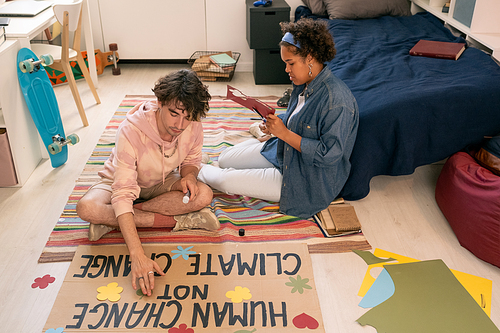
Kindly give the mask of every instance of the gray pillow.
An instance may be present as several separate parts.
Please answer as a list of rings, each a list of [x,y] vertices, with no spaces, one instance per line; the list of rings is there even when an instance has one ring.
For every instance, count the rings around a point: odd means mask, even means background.
[[[392,16],[410,16],[411,14],[409,0],[323,0],[330,19],[359,19],[374,18],[387,15]]]
[[[317,15],[327,15],[327,13],[325,5],[323,1],[324,0],[302,0],[303,3],[311,10],[312,14]]]

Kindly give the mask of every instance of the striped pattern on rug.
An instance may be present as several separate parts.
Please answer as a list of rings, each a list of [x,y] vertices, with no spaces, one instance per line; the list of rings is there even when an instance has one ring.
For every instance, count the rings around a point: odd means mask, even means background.
[[[221,224],[219,231],[189,230],[172,233],[170,228],[138,228],[140,238],[143,243],[209,243],[242,242],[295,241],[307,242],[311,253],[328,253],[345,252],[354,249],[372,249],[362,234],[352,235],[335,238],[325,238],[315,222],[278,213],[278,203],[237,195],[229,195],[214,190],[214,198],[211,204]],[[71,261],[78,245],[119,244],[124,243],[121,233],[113,230],[97,242],[90,242],[87,237],[89,224],[77,216],[75,208],[78,201],[94,182],[100,178],[97,174],[110,154],[113,147],[117,128],[128,112],[134,105],[155,96],[126,96],[104,131],[84,168],[40,257],[39,262]],[[211,108],[207,118],[203,120],[204,132],[204,151],[216,162],[221,150],[252,137],[247,128],[255,121],[249,119],[256,114],[231,101],[213,97],[210,103]],[[284,112],[284,108],[277,108],[276,98],[258,98],[276,108],[278,112]],[[245,228],[245,236],[239,236],[240,228]]]

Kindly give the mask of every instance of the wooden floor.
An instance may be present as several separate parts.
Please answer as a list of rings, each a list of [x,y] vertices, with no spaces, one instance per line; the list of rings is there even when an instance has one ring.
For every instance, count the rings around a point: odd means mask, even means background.
[[[121,64],[121,76],[113,76],[109,66],[99,78],[98,91],[102,104],[96,105],[89,88],[83,80],[78,83],[90,126],[83,128],[68,85],[59,86],[55,88],[61,111],[66,133],[78,133],[81,141],[77,146],[68,148],[70,156],[67,164],[54,170],[48,160],[43,160],[22,188],[0,188],[0,332],[41,332],[65,276],[69,263],[37,264],[37,260],[73,188],[74,183],[95,146],[100,135],[122,99],[128,94],[152,94],[151,89],[156,79],[170,71],[183,67],[178,65]],[[372,180],[370,194],[364,199],[351,203],[355,208],[367,239],[373,247],[422,260],[440,258],[451,268],[493,280],[492,320],[500,328],[500,270],[480,260],[460,246],[453,232],[437,206],[434,197],[435,184],[442,165],[436,164],[418,168],[413,175],[396,177],[379,176]],[[367,311],[357,306],[360,300],[357,293],[367,267],[359,257],[352,253],[312,255],[314,274],[326,332],[375,332],[374,328],[361,326],[354,321]],[[281,96],[287,85],[253,85],[253,74],[237,72],[230,83],[251,96]],[[56,282],[44,290],[31,288],[34,279],[48,273],[56,278]],[[226,83],[209,83],[211,95],[225,95]]]

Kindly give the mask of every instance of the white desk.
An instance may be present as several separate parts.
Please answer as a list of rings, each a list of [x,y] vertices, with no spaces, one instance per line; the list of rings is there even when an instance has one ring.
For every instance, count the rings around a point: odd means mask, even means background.
[[[46,10],[34,17],[27,18],[15,17],[11,17],[10,24],[6,27],[5,32],[7,39],[16,39],[20,40],[22,47],[29,47],[30,40],[36,36],[41,33],[48,27],[57,21],[51,8],[46,9]],[[3,5],[7,5],[10,3],[8,1]]]
[[[34,17],[27,18],[15,17],[11,18],[9,26],[6,27],[5,32],[6,39],[15,39],[19,40],[21,48],[25,47],[29,48],[32,39],[42,33],[45,29],[49,27],[57,21],[52,8],[49,8]],[[83,0],[82,11],[82,28],[87,50],[94,50],[94,46],[90,18],[88,0]],[[95,57],[89,57],[88,59],[90,75],[96,87],[98,86],[98,82],[97,75]],[[48,1],[55,4],[58,3],[71,3],[71,0],[59,0],[55,1]],[[8,2],[2,5],[3,6],[9,3]],[[19,2],[23,0],[15,0]]]
[[[0,127],[6,128],[18,180],[18,186],[23,186],[42,158],[48,158],[48,154],[41,141],[18,83],[17,70],[17,52],[24,47],[30,47],[30,40],[52,25],[56,21],[52,7],[32,18],[12,18],[5,34],[7,39],[0,48]],[[88,0],[83,0],[82,24],[87,50],[94,50],[88,6]],[[96,86],[97,86],[97,76],[95,58],[89,57],[89,70]],[[66,0],[59,0],[58,3],[71,2]]]

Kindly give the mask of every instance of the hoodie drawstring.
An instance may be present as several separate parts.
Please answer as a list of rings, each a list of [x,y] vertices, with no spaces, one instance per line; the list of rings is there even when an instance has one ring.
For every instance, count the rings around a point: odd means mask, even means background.
[[[163,156],[165,156],[164,149],[164,144],[162,141],[162,156],[163,154],[162,158],[162,184],[164,184],[165,180],[165,171],[164,171],[165,169],[164,165],[165,161],[165,157],[164,159]]]

